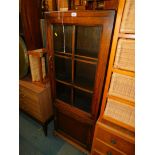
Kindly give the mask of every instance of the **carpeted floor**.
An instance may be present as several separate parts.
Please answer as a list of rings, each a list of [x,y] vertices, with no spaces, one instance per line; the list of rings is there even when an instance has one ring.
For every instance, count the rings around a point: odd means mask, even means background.
[[[42,126],[26,115],[24,113],[20,112],[19,119],[19,154],[22,155],[85,155],[85,154],[76,148],[69,144],[65,141],[56,136],[53,136],[52,132],[54,127],[53,124],[53,120],[48,126],[48,137],[44,136],[44,132],[43,131]]]

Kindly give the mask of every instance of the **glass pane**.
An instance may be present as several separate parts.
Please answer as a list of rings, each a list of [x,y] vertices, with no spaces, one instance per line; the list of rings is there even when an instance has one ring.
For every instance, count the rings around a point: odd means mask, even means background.
[[[55,67],[56,79],[65,81],[70,82],[71,80],[71,74],[72,76],[71,72],[72,64],[71,59],[60,58],[60,57],[55,56]]]
[[[97,65],[85,63],[77,61],[75,61],[75,81],[74,79],[75,84],[81,87],[85,88],[89,90],[93,90],[95,80],[96,66]]]
[[[53,25],[53,34],[54,38],[53,36],[54,40],[54,50],[60,52],[64,52],[64,51],[68,53],[71,53],[72,49],[72,32],[73,28],[72,26],[68,26],[64,25],[66,26],[60,25]],[[64,30],[64,34],[63,32]]]
[[[61,83],[57,82],[56,83],[56,98],[65,102],[69,104],[71,103],[71,88]]]
[[[91,109],[92,96],[93,95],[88,93],[75,89],[74,90],[74,106],[80,109],[90,113]]]
[[[76,29],[76,35],[75,44],[76,42],[75,54],[83,55],[86,56],[93,57],[97,58],[98,56],[100,46],[100,42],[102,30],[102,27],[100,26],[77,26]]]

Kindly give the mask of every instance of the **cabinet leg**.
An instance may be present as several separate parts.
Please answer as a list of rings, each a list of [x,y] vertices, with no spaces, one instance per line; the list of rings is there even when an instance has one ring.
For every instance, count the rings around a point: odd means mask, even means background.
[[[46,137],[47,135],[47,125],[45,125],[47,124],[43,125],[43,130]]]

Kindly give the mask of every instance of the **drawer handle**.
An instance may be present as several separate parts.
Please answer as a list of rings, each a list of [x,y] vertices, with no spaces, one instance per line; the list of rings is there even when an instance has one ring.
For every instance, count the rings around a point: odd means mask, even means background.
[[[109,151],[108,150],[107,155],[112,155],[112,153],[113,152]]]
[[[117,143],[115,139],[112,139],[111,142],[112,144],[116,144]]]

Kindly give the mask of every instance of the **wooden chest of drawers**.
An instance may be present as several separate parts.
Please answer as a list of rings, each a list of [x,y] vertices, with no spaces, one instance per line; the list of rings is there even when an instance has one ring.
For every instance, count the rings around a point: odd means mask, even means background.
[[[100,154],[111,155],[134,155],[134,135],[131,134],[127,132],[126,133],[122,131],[112,127],[108,125],[106,125],[98,121],[97,122],[95,130],[95,138],[93,142],[93,145],[91,154],[94,155],[98,155],[96,154],[102,155]]]
[[[41,87],[36,85],[29,81],[24,80],[20,80],[19,83],[19,103],[20,109],[24,111],[33,117],[37,120],[42,123],[44,123],[53,115],[51,99],[50,86],[51,85],[44,86],[46,87]]]

